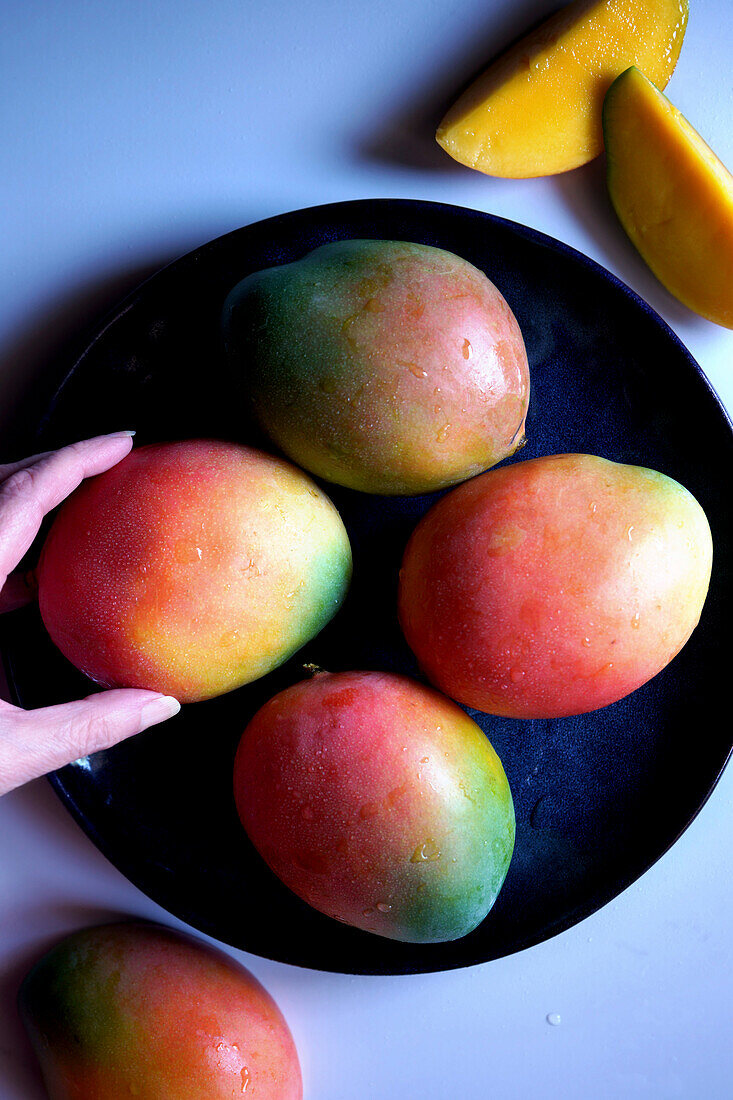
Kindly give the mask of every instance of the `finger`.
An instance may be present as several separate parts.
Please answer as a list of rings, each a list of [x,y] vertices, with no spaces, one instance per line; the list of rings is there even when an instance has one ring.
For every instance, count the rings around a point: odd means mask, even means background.
[[[14,610],[32,601],[37,593],[37,585],[34,572],[30,570],[24,573],[16,573],[9,576],[0,590],[0,614]]]
[[[75,490],[84,478],[104,472],[125,457],[132,447],[131,433],[123,432],[82,441],[48,454],[37,456],[36,460],[15,470],[0,483],[0,575],[3,579],[17,564],[33,542],[44,516]]]
[[[34,465],[59,453],[59,450],[51,450],[32,455],[12,463],[0,463],[0,482],[16,472]],[[95,443],[112,438],[128,436],[133,437],[136,433],[132,431],[124,431],[93,437],[70,446],[76,446]]]
[[[24,469],[41,461],[56,453],[55,451],[46,451],[27,457],[15,462],[9,463],[0,463],[0,482],[19,470]]]
[[[108,748],[129,737],[178,713],[180,705],[174,698],[139,689],[116,689],[99,693],[75,702],[29,711],[7,706],[0,709],[0,795],[30,780],[97,751]]]

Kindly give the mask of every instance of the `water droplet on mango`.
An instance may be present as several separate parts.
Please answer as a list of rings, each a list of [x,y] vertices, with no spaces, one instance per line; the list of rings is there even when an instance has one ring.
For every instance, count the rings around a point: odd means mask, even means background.
[[[429,862],[437,861],[441,857],[441,852],[434,839],[429,838],[424,842],[416,847],[411,857],[410,862],[414,863]]]
[[[408,368],[413,375],[414,376],[419,379],[427,378],[427,372],[421,367],[415,363],[409,363]]]
[[[183,565],[196,563],[202,560],[203,552],[201,547],[193,545],[183,538],[175,544],[174,551],[174,557],[176,562]]]
[[[515,524],[510,523],[498,527],[493,531],[486,547],[486,551],[489,556],[500,556],[515,549],[525,541],[526,533],[524,529]]]

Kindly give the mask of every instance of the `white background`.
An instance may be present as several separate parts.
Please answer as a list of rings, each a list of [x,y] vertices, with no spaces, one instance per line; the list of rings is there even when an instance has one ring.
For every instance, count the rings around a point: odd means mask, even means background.
[[[503,44],[554,6],[550,0],[420,0],[210,1],[3,0],[0,41],[0,402],[10,402],[16,386],[47,354],[162,263],[221,233],[271,214],[328,201],[378,196],[432,199],[485,210],[534,226],[589,254],[643,294],[686,343],[726,402],[733,408],[733,334],[692,315],[655,282],[616,224],[605,193],[602,160],[560,178],[523,181],[491,180],[452,163],[431,140],[434,125],[458,85]],[[733,902],[730,850],[733,821],[733,771],[729,769],[697,819],[668,854],[612,904],[564,934],[519,955],[460,972],[400,978],[361,978],[304,971],[239,954],[279,1002],[295,1034],[310,1100],[411,1100],[419,1097],[572,1100],[649,1097],[720,1098],[733,1096],[731,911]],[[175,923],[108,864],[70,819],[44,780],[4,798],[0,804],[0,1099],[37,1100],[44,1094],[15,1017],[14,992],[25,967],[55,936],[113,913],[137,914]],[[733,28],[730,0],[693,0],[689,29],[668,94],[729,165],[733,163],[730,74]],[[691,751],[705,730],[690,730]],[[548,1025],[547,1014],[560,1014],[560,1026]]]

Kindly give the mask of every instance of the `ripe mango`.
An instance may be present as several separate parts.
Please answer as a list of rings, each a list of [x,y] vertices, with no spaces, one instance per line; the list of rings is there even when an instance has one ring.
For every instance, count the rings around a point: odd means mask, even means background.
[[[712,538],[703,509],[684,487],[662,473],[589,455],[567,454],[539,458],[486,473],[445,495],[423,518],[408,543],[400,576],[399,615],[405,636],[431,682],[461,703],[490,713],[519,718],[551,718],[588,712],[622,698],[657,674],[684,645],[699,620],[711,574]]]
[[[489,912],[505,879],[514,846],[515,826],[512,796],[501,762],[479,727],[451,700],[407,677],[378,672],[322,673],[275,696],[255,715],[243,735],[236,757],[234,786],[238,810],[247,834],[271,868],[291,890],[321,912],[367,931],[406,942],[435,942],[455,939],[473,930]]]
[[[195,440],[139,447],[108,472],[87,481],[64,503],[48,534],[39,563],[39,606],[44,623],[55,644],[75,666],[103,686],[142,687],[170,694],[183,702],[213,697],[256,679],[283,662],[325,626],[343,602],[351,574],[351,550],[341,518],[328,497],[301,471],[281,459],[247,447],[217,441]]]
[[[700,315],[727,328],[733,328],[733,177],[687,120],[643,73],[633,66],[615,80],[604,99],[603,120],[607,159],[607,180],[610,197],[624,229],[655,275],[673,295]]]
[[[356,489],[379,494],[418,494],[456,483],[499,462],[524,442],[524,424],[529,396],[529,373],[524,345],[517,321],[503,296],[483,272],[449,252],[419,244],[376,240],[345,240],[319,247],[299,261],[255,273],[242,280],[229,295],[224,310],[224,334],[234,368],[257,420],[274,441],[295,462],[324,479]]]
[[[66,938],[39,961],[24,980],[19,995],[19,1010],[41,1066],[50,1100],[231,1100],[252,1095],[262,1100],[302,1100],[302,1084],[297,1052],[287,1025],[275,1003],[254,977],[223,953],[180,933],[150,924],[130,922],[85,929]]]
[[[437,141],[456,161],[490,175],[515,178],[543,176],[564,172],[586,163],[598,155],[603,147],[601,115],[604,94],[613,80],[630,65],[637,64],[664,88],[676,66],[687,24],[688,0],[578,0],[563,8],[501,56],[460,96],[441,122],[436,135]]]

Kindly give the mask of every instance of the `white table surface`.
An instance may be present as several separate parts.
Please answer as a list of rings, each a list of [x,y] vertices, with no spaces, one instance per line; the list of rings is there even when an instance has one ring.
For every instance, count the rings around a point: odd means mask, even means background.
[[[258,2],[247,0],[115,2],[99,0],[3,0],[0,42],[0,224],[0,402],[11,401],[19,383],[71,336],[162,263],[221,233],[271,214],[328,201],[379,196],[431,199],[485,210],[531,225],[580,249],[614,272],[647,299],[689,347],[728,406],[733,409],[733,334],[690,314],[654,280],[615,222],[604,189],[602,161],[561,177],[523,181],[493,180],[453,164],[431,140],[434,123],[456,87],[495,50],[555,5],[547,0],[373,0],[367,5],[337,0]],[[419,1097],[572,1100],[649,1097],[716,1100],[733,1096],[733,984],[731,838],[733,831],[733,770],[729,768],[693,825],[655,866],[611,904],[569,931],[518,955],[463,971],[409,977],[363,978],[306,971],[235,952],[276,997],[296,1036],[310,1100],[412,1100]],[[14,991],[29,961],[57,936],[114,912],[177,923],[114,870],[80,831],[43,780],[0,801],[0,1100],[39,1100],[44,1094],[15,1016]],[[733,15],[729,0],[691,0],[690,26],[668,94],[728,164],[733,164],[731,65]]]

